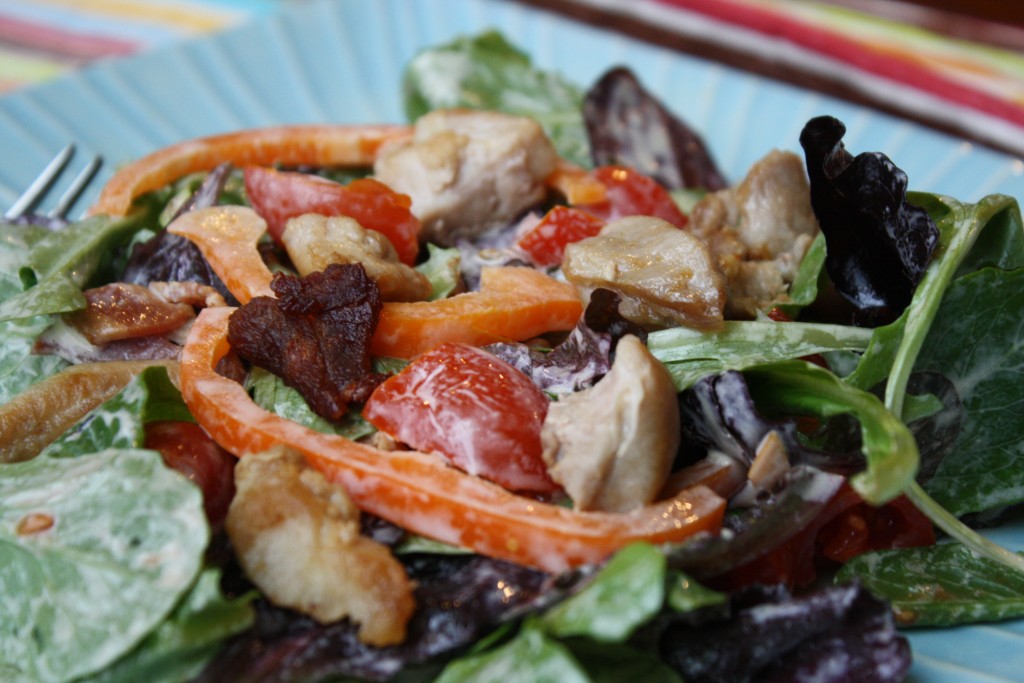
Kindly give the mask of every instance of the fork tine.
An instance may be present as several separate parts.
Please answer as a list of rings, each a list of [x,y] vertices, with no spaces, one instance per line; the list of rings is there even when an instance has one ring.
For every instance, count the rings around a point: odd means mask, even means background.
[[[62,149],[47,165],[44,169],[3,215],[5,220],[12,221],[23,215],[41,198],[56,178],[63,170],[73,155],[75,147],[72,142]]]
[[[89,164],[78,173],[70,185],[61,196],[54,207],[46,214],[50,218],[65,218],[67,212],[90,182],[103,163],[102,157],[97,155],[93,157]]]

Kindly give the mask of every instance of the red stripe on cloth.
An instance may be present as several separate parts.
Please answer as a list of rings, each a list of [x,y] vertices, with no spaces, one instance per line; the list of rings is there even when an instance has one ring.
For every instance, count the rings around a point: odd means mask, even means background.
[[[941,75],[914,62],[896,58],[886,52],[874,49],[839,33],[779,14],[770,10],[728,0],[656,0],[661,3],[770,36],[784,39],[801,47],[835,59],[861,70],[920,90],[944,99],[964,105],[1024,127],[1024,110],[1012,103]]]
[[[38,51],[69,58],[84,59],[132,54],[140,47],[137,43],[116,38],[94,35],[80,34],[7,16],[0,15],[0,41]]]

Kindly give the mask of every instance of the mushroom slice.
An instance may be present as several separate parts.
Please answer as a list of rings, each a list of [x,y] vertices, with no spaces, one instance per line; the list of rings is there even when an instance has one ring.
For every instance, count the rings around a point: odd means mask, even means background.
[[[242,457],[235,468],[236,493],[224,524],[243,570],[273,603],[306,613],[323,624],[349,617],[360,625],[359,638],[367,644],[381,646],[398,644],[405,639],[407,623],[414,609],[412,586],[403,568],[386,547],[360,534],[359,512],[342,487],[329,483],[320,472],[308,466],[299,452],[279,446],[265,452]]]
[[[664,486],[680,443],[680,421],[674,385],[668,372],[637,337],[628,334],[618,342],[612,370],[595,385],[551,404],[542,428],[543,455],[550,476],[564,488],[577,509],[625,512],[653,501]]]
[[[426,276],[401,262],[394,247],[385,235],[377,231],[364,228],[355,220],[346,216],[327,217],[316,214],[305,214],[288,221],[282,236],[282,241],[297,271],[303,276],[325,270],[329,264],[361,263],[369,277],[376,281],[384,301],[418,301],[428,299],[433,288]]]
[[[679,325],[711,330],[722,325],[725,300],[725,280],[705,244],[693,235],[661,219],[647,216],[632,216],[611,222],[597,235],[569,245],[566,249],[562,269],[567,279],[587,294],[597,288],[611,289],[622,296],[619,310],[624,317],[647,328],[667,327]]]
[[[533,119],[496,112],[461,110],[437,110],[417,119],[413,140],[385,147],[374,164],[375,178],[412,198],[412,211],[423,223],[421,239],[445,246],[453,246],[461,239],[471,239],[494,227],[505,225],[542,200],[546,193],[545,179],[557,168],[558,154],[539,124]]]

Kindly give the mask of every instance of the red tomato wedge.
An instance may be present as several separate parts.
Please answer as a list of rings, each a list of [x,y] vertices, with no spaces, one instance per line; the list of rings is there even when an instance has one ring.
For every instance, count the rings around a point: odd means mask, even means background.
[[[688,489],[673,497],[624,514],[577,512],[512,493],[499,486],[452,468],[438,457],[415,451],[383,451],[336,436],[319,433],[263,410],[253,403],[242,385],[218,374],[214,366],[229,350],[226,336],[231,307],[204,309],[194,323],[181,358],[181,385],[183,396],[191,412],[216,441],[240,457],[281,443],[298,450],[330,480],[343,485],[359,508],[393,522],[417,534],[551,572],[559,572],[586,563],[599,562],[624,545],[637,541],[660,543],[681,541],[701,531],[717,532],[721,524],[726,501],[701,485]]]
[[[598,234],[606,222],[602,219],[582,210],[564,206],[555,206],[539,222],[517,240],[517,246],[529,255],[532,261],[539,266],[555,266],[562,262],[566,245]]]
[[[107,182],[89,214],[126,215],[135,198],[164,186],[188,174],[212,169],[225,161],[237,166],[309,165],[319,167],[372,165],[379,150],[385,143],[410,137],[413,128],[403,125],[291,125],[245,130],[184,141],[161,149],[124,166]]]
[[[548,332],[572,330],[583,311],[583,306],[574,287],[529,267],[493,267],[482,269],[480,290],[430,302],[385,303],[371,346],[373,355],[410,359],[444,342],[462,342],[477,346],[502,341],[523,341]]]
[[[157,421],[146,424],[144,447],[160,452],[166,465],[181,473],[202,490],[206,515],[212,526],[220,528],[235,492],[234,477],[235,458],[213,441],[199,425],[190,422],[170,421]]]
[[[270,235],[279,242],[288,219],[309,213],[331,216],[343,215],[355,219],[362,227],[380,232],[386,236],[393,245],[401,261],[407,265],[414,265],[419,251],[418,236],[422,225],[410,210],[411,200],[407,195],[396,193],[384,184],[372,179],[357,179],[346,185],[306,173],[284,172],[257,166],[246,167],[244,174],[246,193],[253,207],[267,223]]]
[[[641,215],[659,217],[682,229],[689,222],[667,190],[653,179],[625,166],[605,166],[592,170],[592,175],[606,187],[606,201],[597,203],[578,203],[579,208],[606,220],[611,221],[624,216]]]
[[[514,491],[545,493],[557,491],[560,487],[549,477],[542,457],[541,430],[550,400],[526,375],[486,351],[468,345],[448,343],[440,346],[418,357],[399,373],[390,377],[377,387],[364,407],[363,416],[377,428],[417,450],[439,453],[462,470],[494,482]]]

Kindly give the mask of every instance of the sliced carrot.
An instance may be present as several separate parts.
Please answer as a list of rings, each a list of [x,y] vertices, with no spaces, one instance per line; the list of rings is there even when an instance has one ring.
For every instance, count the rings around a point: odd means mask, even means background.
[[[198,246],[213,270],[239,302],[246,303],[253,297],[262,295],[275,296],[269,286],[273,275],[263,261],[257,246],[259,240],[266,231],[268,224],[254,211],[246,207],[236,206],[215,206],[188,212],[173,221],[167,228],[169,232],[185,237]]]
[[[245,130],[186,141],[163,148],[121,168],[105,185],[97,202],[90,210],[90,214],[126,215],[135,198],[164,186],[191,173],[210,170],[225,161],[239,167],[250,165],[368,166],[372,164],[379,150],[385,143],[409,137],[412,131],[411,127],[403,125],[291,125]]]
[[[701,531],[716,532],[720,527],[726,501],[701,485],[628,513],[583,513],[514,494],[498,486],[448,466],[439,457],[415,451],[384,451],[337,436],[314,431],[261,409],[251,400],[243,386],[218,374],[213,368],[229,349],[226,337],[230,307],[203,310],[193,326],[181,358],[181,384],[183,396],[193,415],[220,445],[239,456],[264,450],[279,443],[301,451],[310,463],[332,481],[343,485],[359,508],[429,538],[469,548],[476,552],[557,573],[585,563],[599,562],[618,549],[636,540],[654,543],[679,542]]]
[[[522,341],[548,332],[571,330],[584,310],[575,287],[528,267],[491,267],[482,269],[480,290],[430,302],[400,303],[385,303],[371,346],[373,355],[412,358],[444,342],[461,342],[477,346],[500,341]]]

